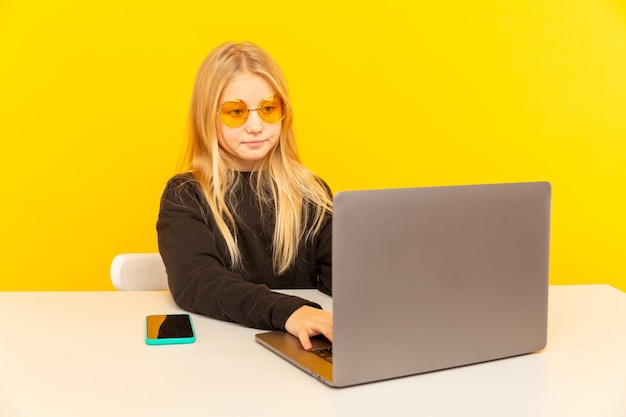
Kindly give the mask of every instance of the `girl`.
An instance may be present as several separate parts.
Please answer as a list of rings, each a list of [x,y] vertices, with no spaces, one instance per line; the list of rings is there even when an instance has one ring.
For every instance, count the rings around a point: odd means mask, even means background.
[[[321,333],[332,340],[332,315],[310,301],[274,292],[269,289],[292,288],[317,288],[327,294],[331,293],[331,231],[332,197],[326,184],[303,166],[298,157],[292,126],[292,114],[285,78],[275,61],[262,49],[250,42],[222,44],[210,53],[199,69],[194,86],[189,114],[190,134],[186,159],[188,171],[171,178],[163,194],[157,226],[160,253],[166,266],[170,290],[177,304],[186,310],[260,329],[283,329],[297,337],[305,349],[311,349],[310,337]]]

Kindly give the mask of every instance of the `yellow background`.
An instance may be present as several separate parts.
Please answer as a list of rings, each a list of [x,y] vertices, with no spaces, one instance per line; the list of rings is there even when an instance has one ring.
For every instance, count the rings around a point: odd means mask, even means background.
[[[616,0],[510,0],[407,2],[320,1],[228,2],[202,1],[67,1],[0,0],[0,172],[2,180],[0,212],[0,290],[112,290],[107,271],[115,253],[157,251],[155,225],[160,194],[167,179],[175,173],[185,140],[186,113],[195,72],[208,51],[225,40],[251,40],[266,48],[279,61],[289,80],[295,112],[295,126],[302,157],[334,190],[544,180],[553,184],[551,283],[609,283],[626,291],[626,220],[626,4]]]

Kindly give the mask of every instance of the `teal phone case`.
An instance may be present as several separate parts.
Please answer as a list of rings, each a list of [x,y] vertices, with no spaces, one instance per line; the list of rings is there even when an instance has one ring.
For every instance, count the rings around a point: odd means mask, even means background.
[[[188,314],[170,314],[166,315],[152,315],[146,317],[145,326],[145,342],[149,345],[186,344],[193,343],[196,339],[195,332],[191,318]]]

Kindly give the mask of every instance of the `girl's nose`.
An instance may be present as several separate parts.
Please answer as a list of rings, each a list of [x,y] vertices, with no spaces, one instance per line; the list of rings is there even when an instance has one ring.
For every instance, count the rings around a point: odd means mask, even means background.
[[[245,127],[246,128],[246,132],[251,133],[260,133],[263,129],[263,123],[257,111],[250,111]]]

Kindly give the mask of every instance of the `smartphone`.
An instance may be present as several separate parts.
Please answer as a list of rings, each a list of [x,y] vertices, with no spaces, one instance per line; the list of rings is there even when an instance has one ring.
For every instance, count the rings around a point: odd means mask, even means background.
[[[146,329],[145,340],[148,345],[181,344],[192,343],[196,340],[194,329],[192,324],[191,317],[187,314],[167,314],[163,315],[150,315],[146,317]]]

